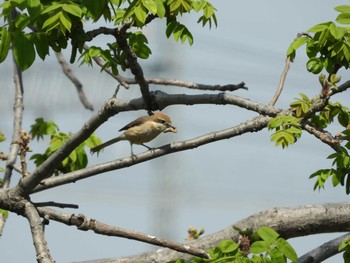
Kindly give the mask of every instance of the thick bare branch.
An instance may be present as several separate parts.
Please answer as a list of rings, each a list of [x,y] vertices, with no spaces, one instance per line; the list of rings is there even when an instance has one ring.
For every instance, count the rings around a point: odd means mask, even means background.
[[[235,226],[243,230],[250,229],[255,232],[260,226],[268,226],[276,230],[282,237],[286,239],[305,236],[312,234],[339,232],[346,232],[350,227],[350,222],[348,219],[350,212],[350,203],[336,203],[338,204],[316,205],[309,205],[290,208],[273,208],[250,216],[233,224]],[[190,259],[190,256],[167,249],[159,249],[159,250],[122,258],[101,260],[86,261],[81,263],[132,263],[130,262],[146,263],[150,262],[157,263],[161,263],[180,258]],[[231,239],[238,241],[240,234],[230,226],[220,231],[188,243],[189,244],[204,249],[215,247],[221,240]],[[334,222],[336,219],[336,225]]]
[[[36,192],[61,185],[75,182],[79,180],[109,171],[120,169],[160,157],[169,154],[190,149],[196,148],[203,145],[217,141],[234,137],[249,132],[256,132],[266,127],[267,123],[272,118],[265,116],[260,116],[253,119],[231,128],[222,131],[214,132],[195,138],[188,140],[165,145],[159,148],[153,149],[137,155],[115,160],[113,161],[100,164],[66,174],[61,176],[53,177],[43,180],[32,192]]]
[[[48,248],[44,233],[44,227],[41,221],[40,216],[37,210],[34,205],[29,202],[26,202],[24,209],[24,216],[28,219],[30,226],[32,234],[33,242],[36,250],[37,256],[37,261],[40,263],[51,263],[55,262],[52,258]]]
[[[45,208],[38,208],[40,215],[43,217],[63,223],[70,226],[76,226],[80,230],[86,231],[89,230],[93,231],[97,234],[105,235],[110,236],[121,237],[129,239],[136,240],[158,246],[165,247],[169,248],[176,251],[188,254],[205,258],[210,258],[206,251],[201,249],[198,249],[192,246],[173,242],[143,233],[131,230],[128,230],[117,227],[111,226],[103,223],[97,220],[87,217],[83,215],[77,215],[59,212],[51,209]]]
[[[86,109],[93,110],[93,106],[92,105],[88,100],[83,90],[83,86],[79,80],[74,74],[71,69],[69,65],[64,58],[61,52],[55,52],[57,59],[61,66],[64,73],[71,81],[74,85],[78,93],[79,98],[81,102]]]

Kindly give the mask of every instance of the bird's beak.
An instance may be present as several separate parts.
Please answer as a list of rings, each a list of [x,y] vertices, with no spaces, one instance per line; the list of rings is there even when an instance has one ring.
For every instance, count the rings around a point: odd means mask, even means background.
[[[173,125],[168,125],[169,127],[163,132],[165,133],[170,132],[177,133],[177,131],[176,127],[172,126]]]

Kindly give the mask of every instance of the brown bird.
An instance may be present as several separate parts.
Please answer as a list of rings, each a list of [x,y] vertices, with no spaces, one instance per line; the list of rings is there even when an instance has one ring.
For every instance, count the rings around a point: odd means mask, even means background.
[[[110,145],[123,140],[129,140],[131,147],[131,154],[134,156],[132,146],[133,144],[137,144],[142,145],[149,149],[151,148],[144,144],[156,138],[159,134],[164,133],[170,132],[177,133],[176,127],[173,126],[170,117],[163,113],[159,112],[153,115],[149,116],[144,116],[140,117],[123,127],[118,131],[126,131],[119,136],[104,143],[95,147],[91,148],[90,152],[94,153]]]

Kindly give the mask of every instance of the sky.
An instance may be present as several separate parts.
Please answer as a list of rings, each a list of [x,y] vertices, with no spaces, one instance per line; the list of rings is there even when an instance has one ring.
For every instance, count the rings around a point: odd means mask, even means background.
[[[170,155],[148,162],[33,195],[33,201],[51,201],[75,203],[79,205],[79,210],[65,210],[65,212],[80,213],[112,225],[144,232],[182,242],[189,226],[203,227],[207,233],[212,233],[254,213],[274,207],[283,207],[311,204],[349,201],[343,188],[333,189],[329,183],[324,191],[313,191],[314,181],[307,179],[312,172],[331,164],[325,158],[331,153],[331,149],[305,133],[299,143],[284,150],[275,147],[270,140],[270,133],[265,130],[259,133],[244,135],[191,150]],[[163,23],[148,27],[146,31],[153,53],[149,61],[140,61],[145,70],[146,77],[159,77],[208,84],[224,84],[245,82],[250,90],[234,92],[240,96],[268,104],[276,89],[284,66],[286,50],[296,35],[319,23],[334,20],[337,14],[332,7],[348,2],[335,0],[331,1],[302,0],[290,1],[223,1],[211,1],[217,9],[218,27],[210,30],[194,23],[198,17],[183,17],[194,36],[194,44],[190,47],[165,38]],[[62,74],[53,54],[45,62],[37,61],[33,67],[24,73],[25,93],[25,112],[23,125],[28,131],[35,118],[42,117],[48,120],[54,120],[63,132],[75,132],[112,96],[117,84],[114,80],[99,71],[97,67],[92,68],[73,66],[74,71],[82,82],[87,96],[96,109],[93,113],[82,108],[72,84]],[[68,262],[92,259],[124,256],[154,249],[149,246],[136,241],[100,236],[56,223],[52,221],[46,228],[47,240],[53,257],[59,262]],[[163,134],[149,145],[158,146],[174,141],[181,141],[236,125],[252,117],[253,113],[231,106],[199,105],[191,106],[171,106],[164,110],[172,119],[178,130],[177,134]],[[0,241],[1,257],[4,262],[35,262],[35,252],[26,220],[11,213]],[[313,97],[319,93],[318,77],[306,72],[306,58],[300,50],[295,61],[291,66],[283,92],[276,106],[284,109],[301,92]],[[13,95],[11,89],[13,85],[11,62],[9,58],[0,67],[0,112],[2,121],[0,127],[7,137],[11,137]],[[104,141],[113,138],[123,125],[146,112],[138,111],[118,115],[100,127],[95,133]],[[129,144],[125,142],[106,149],[100,156],[89,159],[89,165],[110,161],[129,154]],[[291,241],[300,255],[328,240],[331,236],[324,235]],[[140,96],[137,86],[127,90],[120,90],[120,99],[128,99]],[[161,87],[165,92],[174,93],[199,94],[200,92],[174,87]],[[33,152],[44,151],[48,140],[41,143],[32,142]],[[8,142],[0,144],[0,151],[8,150]],[[20,175],[15,174],[11,183],[16,184]],[[134,152],[143,152],[144,148],[135,146]],[[338,257],[326,262],[340,262]],[[161,88],[151,85],[152,91]]]

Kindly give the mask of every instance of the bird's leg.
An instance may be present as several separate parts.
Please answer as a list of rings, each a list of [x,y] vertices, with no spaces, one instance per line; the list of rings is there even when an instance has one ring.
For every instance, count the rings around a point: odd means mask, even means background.
[[[133,152],[133,145],[130,141],[131,152],[131,156],[134,157],[135,155]]]

